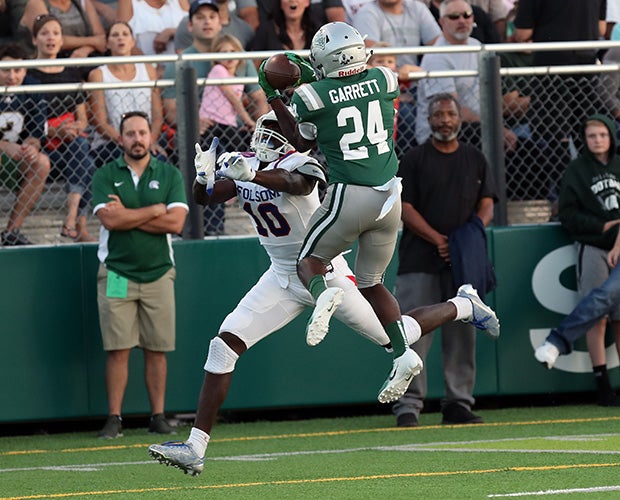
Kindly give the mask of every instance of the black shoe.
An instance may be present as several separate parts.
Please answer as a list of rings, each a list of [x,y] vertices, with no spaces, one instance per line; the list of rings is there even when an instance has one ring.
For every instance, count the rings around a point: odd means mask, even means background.
[[[161,414],[153,415],[151,418],[149,426],[149,433],[163,434],[167,435],[176,434],[175,428],[170,425],[163,414],[159,413]]]
[[[620,407],[620,398],[612,391],[604,393],[599,393],[598,398],[597,405],[605,407]]]
[[[479,424],[483,423],[483,419],[481,417],[474,414],[467,408],[457,403],[450,403],[442,409],[443,418],[441,423],[445,425],[474,424]]]
[[[27,237],[20,232],[18,228],[15,230],[5,230],[0,233],[0,239],[3,246],[13,246],[32,245],[32,242],[27,239]]]
[[[397,420],[396,423],[397,427],[415,427],[419,426],[418,417],[413,413],[404,413],[397,416]]]
[[[117,415],[110,415],[107,419],[105,424],[103,428],[98,435],[99,438],[106,439],[113,439],[123,436],[122,429],[122,418]]]

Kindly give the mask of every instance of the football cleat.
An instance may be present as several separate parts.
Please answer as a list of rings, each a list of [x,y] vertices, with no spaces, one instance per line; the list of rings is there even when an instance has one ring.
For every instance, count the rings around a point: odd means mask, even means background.
[[[394,359],[393,364],[393,368],[388,378],[384,384],[378,396],[379,403],[389,403],[397,400],[405,393],[415,375],[419,374],[423,367],[423,362],[416,352],[408,347],[402,355]]]
[[[460,287],[457,292],[457,296],[469,299],[472,304],[473,312],[472,319],[462,321],[466,322],[470,322],[477,328],[485,332],[490,337],[494,339],[498,338],[500,334],[500,326],[499,321],[494,311],[481,300],[476,291],[471,284],[465,284]]]
[[[535,350],[535,358],[541,363],[547,366],[548,369],[551,369],[554,365],[559,355],[559,351],[557,347],[551,343],[546,341]]]
[[[180,441],[171,441],[160,444],[154,444],[148,447],[149,455],[160,463],[178,468],[184,471],[184,473],[193,476],[198,476],[202,471],[204,467],[204,457],[199,457],[194,451],[190,444]]]
[[[320,343],[325,337],[328,332],[330,319],[333,314],[344,298],[344,290],[337,287],[329,287],[319,295],[313,312],[308,322],[306,329],[306,341],[309,346],[314,346]]]

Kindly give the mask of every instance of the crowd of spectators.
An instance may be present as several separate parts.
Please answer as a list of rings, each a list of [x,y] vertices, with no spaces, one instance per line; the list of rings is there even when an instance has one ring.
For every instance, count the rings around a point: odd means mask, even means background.
[[[11,2],[0,0],[0,44],[17,42],[29,52],[25,57],[50,58],[176,53],[190,54],[215,52],[214,43],[243,50],[308,50],[315,30],[326,21],[347,21],[365,35],[367,47],[400,47],[507,42],[620,39],[620,29],[613,29],[620,15],[620,0],[446,0],[268,0],[194,0],[22,0]],[[537,197],[554,201],[563,169],[580,148],[580,137],[576,130],[584,115],[602,111],[620,122],[620,86],[616,73],[604,77],[573,74],[542,78],[505,80],[504,85],[504,133],[507,169],[532,189],[508,188],[514,199]],[[123,112],[142,110],[151,117],[153,154],[178,164],[175,140],[177,106],[174,86],[161,89],[128,89],[65,94],[64,105],[58,95],[43,96],[48,109],[47,136],[41,140],[40,154],[51,158],[51,176],[64,176],[68,187],[67,213],[61,233],[80,242],[90,237],[78,227],[87,210],[91,163],[99,167],[119,153],[117,126]],[[395,66],[401,85],[395,137],[399,157],[427,137],[424,103],[435,93],[450,92],[458,98],[464,111],[463,140],[480,146],[478,78],[418,79],[408,77],[419,70],[477,69],[477,54],[462,54],[396,55]],[[199,87],[201,141],[208,141],[223,126],[227,127],[222,143],[222,149],[246,149],[253,122],[268,109],[264,94],[256,84],[223,86],[219,89]],[[154,69],[151,64],[111,64],[97,67],[85,66],[79,71],[59,66],[29,71],[24,84],[78,81],[119,83],[175,78],[174,62]],[[605,54],[588,51],[517,53],[502,55],[502,65],[567,65],[620,61],[619,48]],[[207,61],[191,61],[198,78],[232,76],[256,77],[256,61],[237,64],[213,64]],[[44,18],[60,29],[60,40],[51,52],[36,26]],[[209,234],[224,234],[223,219]],[[29,242],[24,235],[4,241]],[[212,109],[221,97],[223,110]],[[26,186],[25,175],[16,186]],[[57,119],[71,114],[71,121]]]

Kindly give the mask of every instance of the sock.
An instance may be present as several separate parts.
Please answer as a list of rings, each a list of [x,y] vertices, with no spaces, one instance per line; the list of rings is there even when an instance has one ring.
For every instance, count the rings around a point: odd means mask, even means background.
[[[192,427],[189,438],[187,439],[186,444],[190,445],[199,457],[204,457],[205,455],[209,440],[210,440],[210,435],[203,431],[195,427]]]
[[[307,288],[315,300],[316,301],[322,292],[327,289],[327,286],[324,275],[318,274],[312,277],[308,284]]]
[[[391,342],[392,347],[394,355],[394,357],[398,357],[402,355],[408,347],[406,340],[403,323],[399,320],[389,324],[385,326],[385,330]]]
[[[415,318],[407,315],[403,315],[402,318],[406,341],[406,344],[410,346],[416,342],[421,338],[422,332],[421,327]]]
[[[457,310],[457,315],[455,320],[469,320],[473,319],[473,306],[470,300],[464,297],[454,297],[447,300],[454,304]]]
[[[608,377],[606,364],[601,365],[593,366],[593,372],[597,385],[598,389],[606,389],[611,390]]]
[[[593,372],[597,386],[598,398],[598,404],[602,406],[620,406],[620,399],[617,397],[610,384],[606,364],[603,365],[593,366]]]

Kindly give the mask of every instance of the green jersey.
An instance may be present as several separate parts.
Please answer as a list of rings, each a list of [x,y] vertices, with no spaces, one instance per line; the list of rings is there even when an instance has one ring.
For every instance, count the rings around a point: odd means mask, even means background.
[[[394,100],[399,94],[399,87],[396,75],[385,67],[376,67],[352,76],[340,78],[327,78],[298,87],[295,91],[291,103],[300,123],[300,130],[306,139],[315,139],[326,160],[329,171],[329,182],[369,186],[381,186],[394,177],[399,167],[393,143],[394,113]]]
[[[135,209],[163,202],[167,207],[182,206],[188,209],[187,201],[183,178],[180,171],[174,166],[151,157],[150,162],[135,185],[132,173],[122,157],[101,167],[94,173],[92,184],[94,214],[110,201],[109,194],[118,195],[125,207]],[[152,282],[160,278],[174,265],[172,248],[170,235],[149,233],[138,229],[109,231],[102,227],[99,241],[98,258],[109,269],[135,282],[144,283]]]

